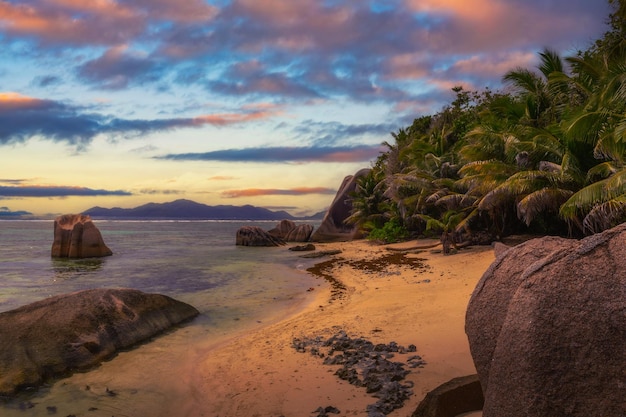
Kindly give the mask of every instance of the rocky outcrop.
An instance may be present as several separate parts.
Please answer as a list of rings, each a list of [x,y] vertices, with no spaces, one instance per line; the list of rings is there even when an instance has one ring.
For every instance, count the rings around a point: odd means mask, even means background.
[[[484,400],[478,375],[473,375],[455,378],[441,385],[428,393],[418,406],[412,417],[455,417],[461,414],[482,409]]]
[[[345,220],[350,216],[352,208],[352,202],[350,195],[356,188],[357,180],[369,174],[370,169],[363,169],[358,171],[355,175],[345,177],[335,197],[321,223],[317,230],[312,235],[310,240],[314,242],[324,242],[347,241],[355,238],[358,231],[354,226],[346,224]]]
[[[236,245],[243,246],[281,246],[285,244],[284,240],[272,235],[258,226],[243,226],[237,230],[236,237]]]
[[[289,248],[290,251],[302,252],[303,251],[315,251],[316,249],[315,245],[311,244],[313,243],[307,243],[309,244],[294,246]]]
[[[277,226],[267,231],[271,235],[283,240],[285,240],[290,231],[296,228],[296,224],[292,220],[284,219],[279,222]]]
[[[269,234],[286,242],[307,242],[309,239],[313,231],[313,226],[306,224],[296,225],[292,220],[282,220],[275,228],[268,230]]]
[[[487,417],[546,417],[619,416],[626,415],[624,396],[626,381],[626,239],[626,223],[615,228],[579,241],[550,237],[531,240],[502,252],[482,277],[473,293],[467,310],[466,329],[472,354],[485,396],[483,415]]]
[[[52,257],[68,258],[84,258],[110,256],[113,252],[105,245],[100,232],[91,220],[90,216],[81,214],[66,214],[56,218],[54,222],[54,240],[52,245],[51,254]]]
[[[302,224],[297,226],[288,233],[284,241],[291,242],[305,242],[309,241],[313,231],[313,226],[306,224]]]
[[[196,316],[199,312],[193,307],[163,295],[146,293],[129,289],[92,289],[48,298],[7,312],[0,313],[0,387],[0,395],[11,395],[24,388],[38,386],[48,379],[91,367],[112,356],[115,352],[143,341],[177,324]]]

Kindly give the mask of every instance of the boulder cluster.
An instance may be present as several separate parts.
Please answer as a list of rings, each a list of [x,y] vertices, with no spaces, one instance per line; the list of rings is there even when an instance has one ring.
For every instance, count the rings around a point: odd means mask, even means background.
[[[347,241],[358,238],[358,228],[346,222],[352,211],[352,199],[350,195],[356,188],[358,179],[367,175],[371,169],[362,169],[354,175],[346,176],[336,194],[319,227],[314,231],[313,226],[305,224],[297,225],[292,220],[282,220],[276,227],[267,231],[257,226],[244,226],[237,231],[236,238],[236,245],[245,246],[281,246],[288,242],[316,242],[323,243],[328,242]]]
[[[288,242],[307,242],[309,239],[313,230],[313,226],[306,224],[296,225],[292,220],[282,220],[277,226],[270,230],[266,231],[260,227],[256,226],[244,226],[238,229],[236,236],[236,245],[243,246],[280,246],[284,245]]]
[[[499,255],[480,280],[471,298],[466,314],[466,329],[472,354],[485,398],[483,417],[558,417],[625,416],[626,412],[626,256],[626,223],[614,228],[581,240],[547,237],[531,240],[509,249],[498,247]]]

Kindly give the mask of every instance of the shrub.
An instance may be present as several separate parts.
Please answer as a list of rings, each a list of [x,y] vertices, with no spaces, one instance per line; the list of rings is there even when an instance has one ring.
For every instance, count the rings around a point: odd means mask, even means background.
[[[402,241],[408,239],[409,235],[408,231],[403,227],[397,219],[393,219],[388,221],[380,228],[376,228],[372,230],[368,236],[368,240],[374,240],[381,241],[385,243],[390,243]]]

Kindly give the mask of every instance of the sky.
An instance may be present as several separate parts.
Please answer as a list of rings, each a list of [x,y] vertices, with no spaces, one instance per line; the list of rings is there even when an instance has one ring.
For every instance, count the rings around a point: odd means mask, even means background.
[[[308,215],[327,209],[344,177],[371,165],[392,133],[411,124],[414,118],[438,112],[455,97],[452,88],[461,85],[467,90],[501,90],[503,73],[518,67],[533,68],[537,63],[537,53],[547,47],[567,56],[583,50],[608,29],[609,4],[599,0],[51,0],[0,0],[0,215],[32,213],[35,217],[80,212],[94,206],[131,208],[150,202],[165,202],[183,198],[210,205],[252,205],[290,212],[294,215]]]

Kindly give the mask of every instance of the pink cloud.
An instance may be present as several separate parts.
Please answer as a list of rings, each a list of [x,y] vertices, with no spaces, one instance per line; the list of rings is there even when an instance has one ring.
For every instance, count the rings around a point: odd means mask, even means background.
[[[398,54],[389,58],[387,66],[388,68],[386,73],[388,78],[393,79],[417,79],[422,78],[428,74],[428,70],[429,56],[424,52],[417,52],[413,53]]]
[[[213,176],[208,178],[208,180],[215,181],[224,181],[237,179],[239,177],[229,176],[223,176],[217,175],[219,176]]]
[[[35,37],[44,43],[57,42],[66,42],[78,44],[113,45],[132,41],[146,30],[151,21],[166,21],[182,23],[199,23],[213,18],[217,13],[217,9],[201,0],[187,0],[183,2],[175,0],[136,0],[122,3],[114,0],[50,0],[43,2],[34,2],[34,5],[16,4],[0,0],[0,28],[11,34]]]
[[[19,93],[13,92],[0,92],[0,110],[4,111],[11,110],[23,110],[40,108],[45,107],[50,103],[46,101],[39,99],[26,96]]]
[[[195,126],[199,126],[207,124],[217,126],[225,126],[262,120],[278,116],[283,114],[283,110],[276,106],[266,103],[259,103],[255,104],[250,104],[243,107],[241,112],[231,113],[223,113],[203,115],[193,118],[191,124]]]
[[[524,52],[514,52],[489,56],[479,55],[475,55],[469,58],[457,61],[451,68],[451,72],[469,74],[476,76],[487,77],[502,77],[505,73],[518,67],[527,68],[533,67],[537,59],[536,54],[531,52],[526,51]]]
[[[422,31],[418,36],[418,42],[427,42],[431,49],[441,53],[476,53],[481,52],[488,53],[519,48],[534,44],[555,41],[554,34],[577,33],[581,25],[597,26],[597,17],[587,17],[584,11],[586,6],[581,2],[571,3],[571,10],[567,9],[570,4],[564,9],[558,7],[559,1],[552,2],[504,0],[405,0],[406,6],[414,12],[429,15],[432,20],[443,19],[443,23],[433,29]],[[563,36],[556,41],[563,41]]]

